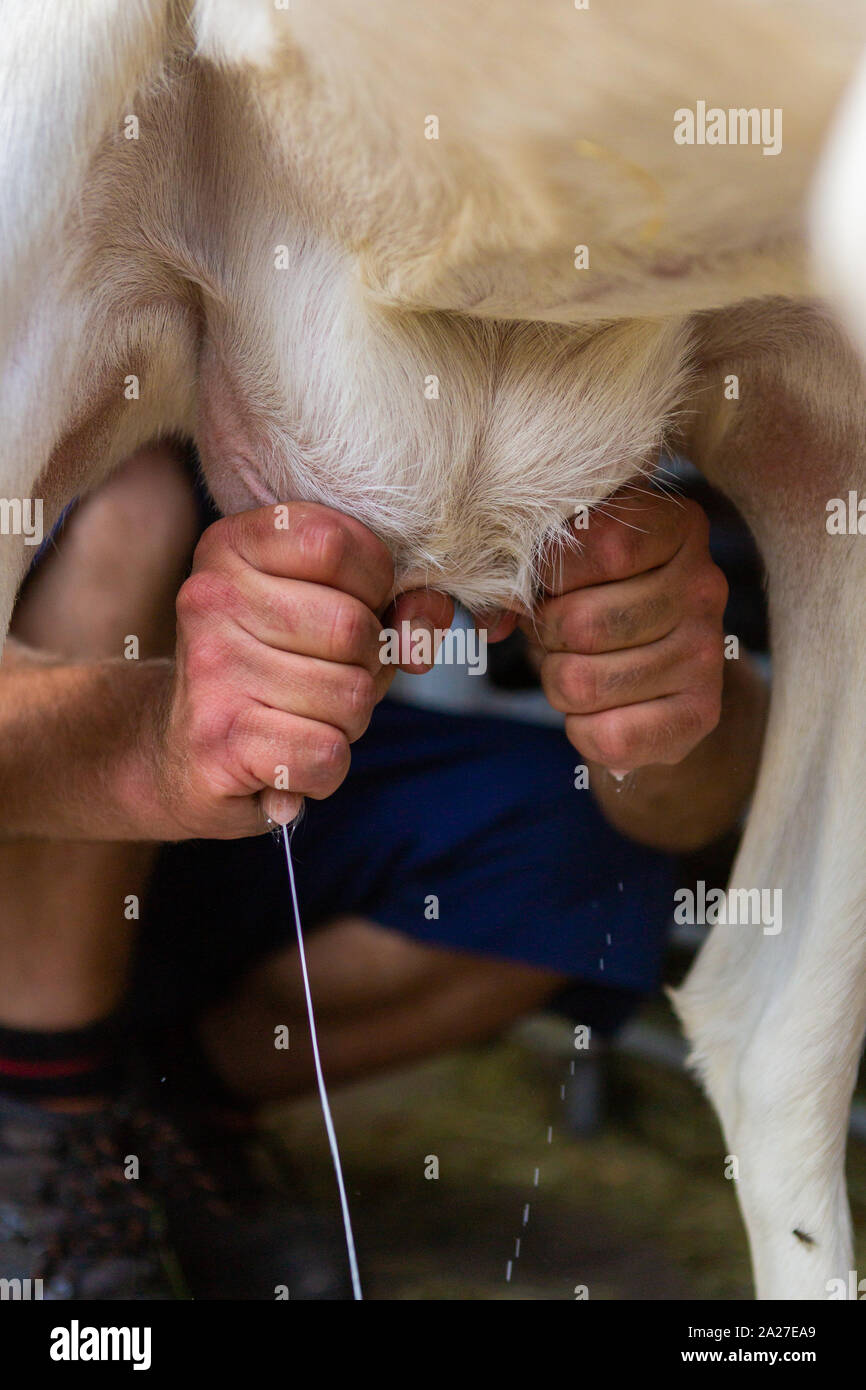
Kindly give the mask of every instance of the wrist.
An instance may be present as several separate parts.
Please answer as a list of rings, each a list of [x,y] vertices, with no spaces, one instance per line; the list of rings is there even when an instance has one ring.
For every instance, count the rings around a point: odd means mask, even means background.
[[[117,808],[120,838],[147,841],[158,841],[180,838],[184,831],[174,823],[169,811],[162,766],[169,706],[173,683],[174,663],[169,659],[143,661],[136,670],[131,696],[130,721],[112,773],[112,799]]]

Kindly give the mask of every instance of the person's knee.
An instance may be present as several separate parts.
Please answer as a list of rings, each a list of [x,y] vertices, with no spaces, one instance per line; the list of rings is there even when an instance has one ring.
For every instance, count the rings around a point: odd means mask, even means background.
[[[77,530],[80,534],[78,559],[83,568],[106,566],[113,576],[120,567],[129,567],[132,550],[135,560],[161,567],[177,563],[188,555],[197,537],[198,515],[187,467],[176,446],[156,444],[140,450],[117,469],[105,483],[82,506]]]
[[[490,1034],[510,1019],[541,1005],[565,983],[563,975],[514,961],[474,955],[417,941],[405,934],[359,918],[336,919],[310,936],[307,950],[318,1006],[323,1013],[343,1017],[410,1006],[452,1022],[467,1039]],[[296,948],[287,947],[262,961],[246,978],[244,991],[266,1010],[302,1008]]]
[[[127,636],[135,635],[141,658],[171,651],[174,628],[173,598],[181,582],[199,531],[198,513],[187,470],[176,447],[156,445],[140,450],[76,508],[60,536],[55,551],[49,554],[24,590],[13,623],[13,632],[24,642],[70,657],[121,656]]]
[[[459,956],[416,941],[409,936],[358,917],[336,918],[309,935],[307,951],[319,1006],[325,1011],[347,1014],[385,1006],[422,993],[451,976]],[[246,993],[256,995],[266,1007],[302,1007],[302,1000],[296,947],[288,945],[256,965],[245,980]]]
[[[151,613],[155,601],[178,586],[198,534],[198,515],[188,473],[177,451],[167,446],[155,446],[140,451],[121,466],[94,495],[85,501],[69,527],[69,564],[75,566],[79,581],[89,589],[96,589],[124,615],[137,608],[142,615]]]

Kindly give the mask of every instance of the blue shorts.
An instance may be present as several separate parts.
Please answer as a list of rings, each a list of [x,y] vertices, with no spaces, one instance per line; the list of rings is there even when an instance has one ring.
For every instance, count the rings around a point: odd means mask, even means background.
[[[353,753],[351,772],[340,789],[324,802],[308,801],[292,846],[305,931],[344,915],[360,916],[426,944],[543,967],[573,982],[639,996],[656,988],[672,902],[674,860],[626,840],[606,824],[588,790],[574,789],[574,767],[581,760],[560,731],[505,719],[440,713],[385,699]],[[268,834],[238,842],[186,842],[161,849],[142,915],[135,996],[147,1015],[162,1018],[217,997],[254,961],[295,939],[281,840]]]

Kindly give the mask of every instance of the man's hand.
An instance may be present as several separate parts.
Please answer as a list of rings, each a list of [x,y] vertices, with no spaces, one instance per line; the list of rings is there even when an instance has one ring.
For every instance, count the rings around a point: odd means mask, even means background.
[[[548,561],[543,580],[546,595],[532,618],[521,623],[527,635],[542,645],[541,680],[551,706],[564,714],[567,737],[585,758],[619,774],[650,764],[679,764],[716,726],[720,717],[724,664],[722,622],[728,591],[726,580],[709,555],[707,517],[696,503],[627,488],[609,500],[607,514],[591,514],[587,532],[578,532],[582,550],[562,553]]]
[[[383,613],[393,593],[393,567],[387,547],[359,522],[318,505],[297,502],[279,510],[289,525],[277,530],[277,508],[267,507],[224,518],[206,530],[195,552],[192,572],[177,597],[178,632],[174,677],[166,709],[156,725],[151,752],[161,804],[178,821],[173,838],[188,835],[225,839],[263,830],[266,816],[285,824],[297,814],[303,797],[325,798],[343,782],[350,764],[350,744],[361,736],[397,669],[379,663],[379,637]],[[451,604],[442,595],[417,592],[401,596],[391,621],[448,627]]]

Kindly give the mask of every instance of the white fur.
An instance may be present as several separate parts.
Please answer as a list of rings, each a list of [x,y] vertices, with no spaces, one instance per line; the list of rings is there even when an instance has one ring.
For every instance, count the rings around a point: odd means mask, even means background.
[[[812,243],[819,276],[835,300],[839,312],[851,331],[862,355],[866,356],[866,181],[863,177],[864,153],[866,149],[866,65],[863,61],[837,116],[815,187],[812,206]]]

